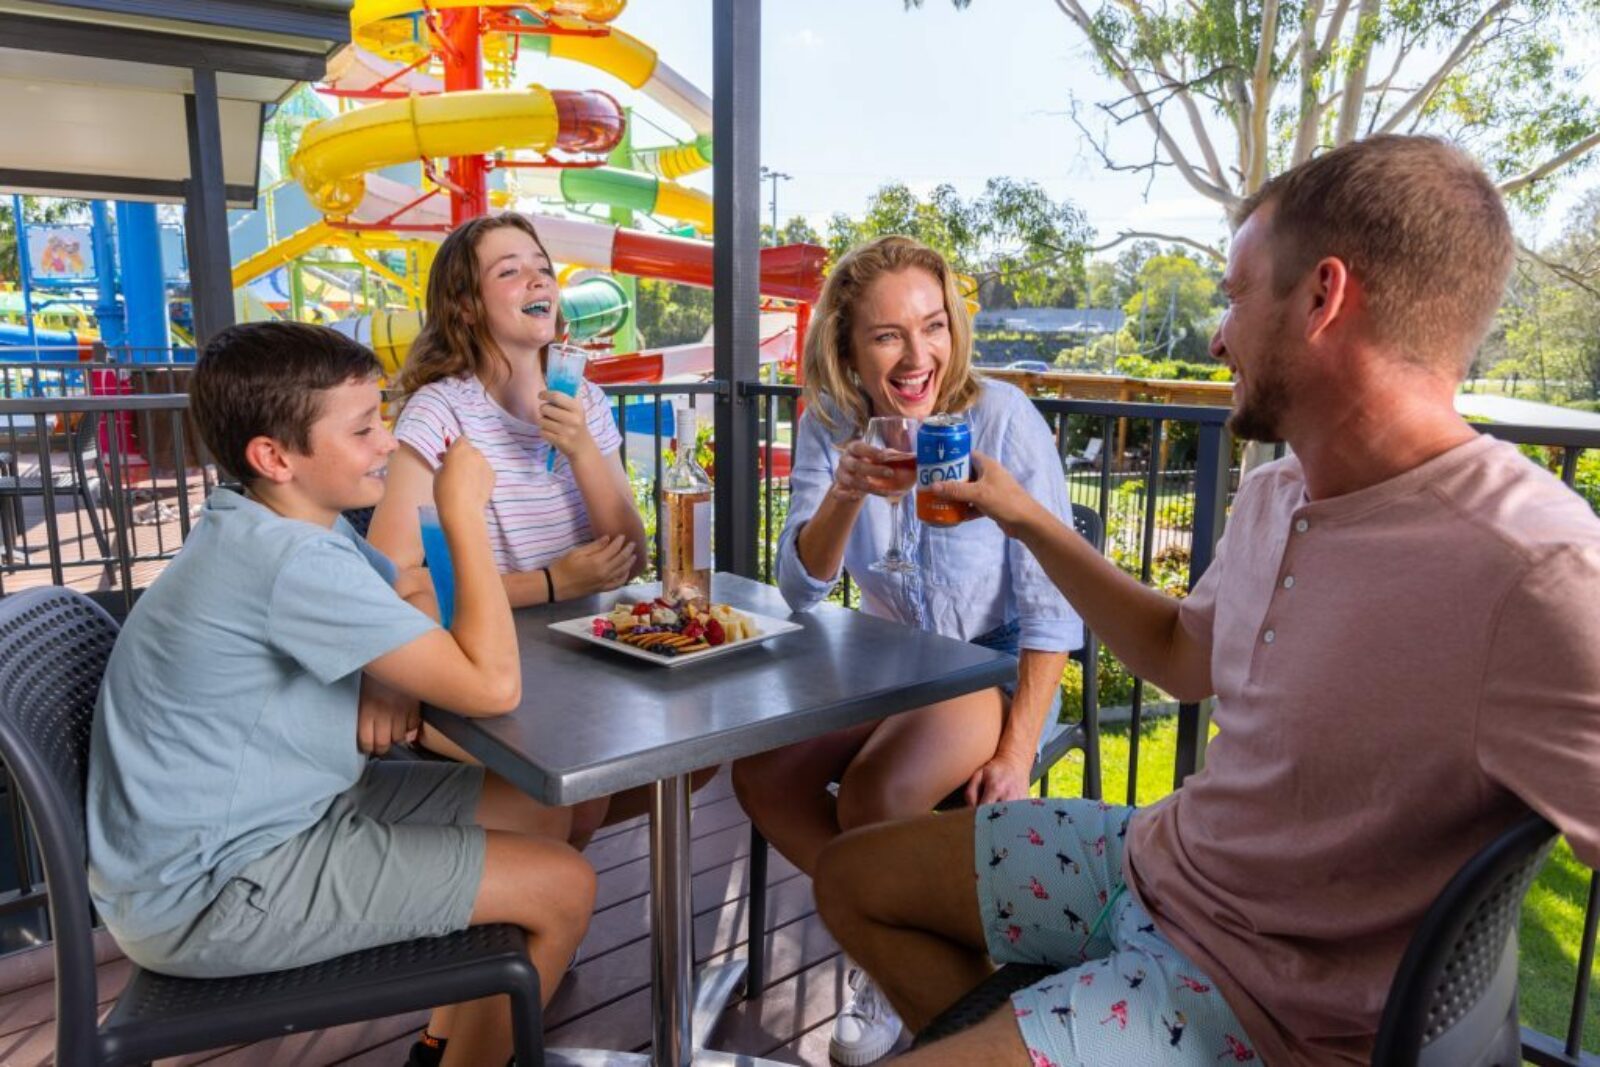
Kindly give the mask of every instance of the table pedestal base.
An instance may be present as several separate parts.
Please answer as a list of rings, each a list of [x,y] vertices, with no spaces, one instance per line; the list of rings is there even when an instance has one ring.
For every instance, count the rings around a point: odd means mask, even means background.
[[[689,1062],[697,1067],[786,1067],[781,1062],[709,1049],[706,1045],[723,1011],[741,991],[746,969],[743,959],[703,967],[696,976],[692,1012],[692,1053]],[[546,1062],[549,1067],[651,1067],[652,1059],[648,1054],[605,1050],[551,1048],[546,1050]]]

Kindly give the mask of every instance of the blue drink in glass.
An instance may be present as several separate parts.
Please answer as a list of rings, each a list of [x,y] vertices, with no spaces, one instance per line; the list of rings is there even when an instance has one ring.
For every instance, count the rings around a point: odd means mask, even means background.
[[[455,597],[453,563],[448,544],[435,507],[424,506],[419,508],[419,513],[422,543],[426,562],[438,602],[441,625],[447,629],[452,625]]]
[[[547,349],[546,383],[549,390],[576,397],[585,374],[588,351],[576,346],[552,343]],[[557,454],[556,449],[551,445],[547,454],[546,471],[553,471]]]

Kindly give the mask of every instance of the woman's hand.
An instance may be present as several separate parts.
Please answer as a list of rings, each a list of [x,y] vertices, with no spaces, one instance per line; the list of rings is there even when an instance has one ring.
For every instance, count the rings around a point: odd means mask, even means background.
[[[549,566],[557,597],[564,600],[619,588],[628,581],[634,569],[635,545],[627,536],[613,535],[573,548]]]
[[[1020,763],[998,754],[976,770],[969,780],[965,792],[965,800],[969,806],[1004,802],[1026,798],[1030,792],[1031,762]]]
[[[588,428],[586,412],[580,399],[550,390],[539,393],[540,405],[537,420],[541,433],[547,442],[556,448],[572,462],[598,448]]]
[[[893,476],[893,471],[881,463],[884,451],[859,440],[848,443],[840,452],[834,475],[834,493],[850,501],[860,500],[867,494],[882,495],[882,490]]]

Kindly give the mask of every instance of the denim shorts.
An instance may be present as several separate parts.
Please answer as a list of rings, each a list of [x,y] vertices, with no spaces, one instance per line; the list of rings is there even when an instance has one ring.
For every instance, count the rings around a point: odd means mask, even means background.
[[[119,942],[127,956],[145,969],[182,977],[209,978],[294,968],[380,945],[455,932],[467,927],[484,869],[485,833],[474,821],[485,777],[482,767],[444,762],[372,761],[356,785],[339,795],[316,823],[247,864],[194,920],[174,931],[137,941]]]
[[[1245,1032],[1213,981],[1168,941],[1122,882],[1125,829],[1134,810],[1089,799],[1027,799],[985,806],[976,810],[974,838],[978,900],[988,951],[996,962],[1021,962],[1058,967],[1060,972],[1011,995],[1013,1014],[1034,1067],[1124,1067],[1147,1064],[1215,1067],[1220,1062],[1259,1062]]]
[[[983,634],[971,639],[969,643],[995,651],[1004,653],[1020,660],[1020,623],[1015,620],[1002,624]],[[1062,704],[1061,688],[1057,683],[1050,707],[1046,715],[1040,737],[1036,743],[1036,753],[1042,750],[1047,738],[1051,736],[1060,717]],[[1008,699],[1014,698],[1017,686],[1014,679],[999,686]]]

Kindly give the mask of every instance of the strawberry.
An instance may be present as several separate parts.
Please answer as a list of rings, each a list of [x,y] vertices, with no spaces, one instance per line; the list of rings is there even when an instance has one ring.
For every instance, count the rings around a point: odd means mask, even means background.
[[[704,637],[708,644],[715,647],[726,642],[726,633],[721,623],[713,617],[705,622]]]
[[[652,604],[647,602],[641,602],[633,606],[632,615],[636,617],[647,616],[651,613],[652,608]]]
[[[699,638],[705,633],[705,629],[699,622],[691,620],[683,626],[681,632],[685,637],[692,638]]]

